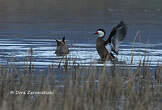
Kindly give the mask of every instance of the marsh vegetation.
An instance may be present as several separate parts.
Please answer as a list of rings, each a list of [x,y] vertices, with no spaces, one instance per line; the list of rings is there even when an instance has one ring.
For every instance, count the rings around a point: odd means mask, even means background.
[[[3,110],[53,110],[51,109],[58,110],[161,110],[162,106],[161,104],[162,100],[162,67],[160,64],[153,68],[147,63],[145,63],[146,59],[139,62],[138,66],[134,67],[123,67],[114,65],[110,67],[104,66],[96,66],[92,62],[90,66],[81,66],[73,60],[73,65],[68,65],[68,59],[66,58],[62,65],[49,65],[47,70],[43,70],[35,71],[34,66],[32,63],[32,57],[33,51],[30,47],[29,54],[24,61],[24,66],[21,68],[14,64],[7,64],[0,67],[0,109]],[[64,72],[59,74],[63,77],[60,79],[57,78],[58,73],[56,73],[56,70],[60,70]],[[41,91],[41,94],[37,93]]]

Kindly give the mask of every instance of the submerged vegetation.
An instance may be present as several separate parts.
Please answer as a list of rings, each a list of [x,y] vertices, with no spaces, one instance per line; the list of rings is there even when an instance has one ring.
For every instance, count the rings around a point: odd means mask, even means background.
[[[122,67],[114,65],[111,67],[102,66],[104,67],[99,67],[92,65],[87,67],[81,66],[74,61],[72,66],[68,66],[68,59],[66,58],[64,66],[61,66],[60,63],[57,65],[49,65],[48,70],[42,70],[36,71],[32,62],[33,58],[32,57],[33,51],[30,47],[29,54],[25,60],[23,68],[19,68],[16,64],[7,64],[0,67],[0,109],[3,110],[53,110],[51,109],[58,110],[161,110],[162,106],[161,104],[162,100],[162,65],[157,65],[153,70],[149,65],[144,62],[146,61],[141,61],[137,67]],[[63,73],[57,73],[56,70],[63,71]],[[61,74],[61,78],[56,77]]]

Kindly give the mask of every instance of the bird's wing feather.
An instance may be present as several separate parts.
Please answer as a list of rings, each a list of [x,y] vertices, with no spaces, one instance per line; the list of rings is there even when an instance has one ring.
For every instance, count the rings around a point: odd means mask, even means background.
[[[118,52],[121,41],[120,42],[117,38],[116,40],[115,37],[113,37],[111,43],[112,44],[112,48],[117,52]]]
[[[63,46],[65,44],[63,42],[56,40],[57,44],[57,46]]]
[[[108,44],[107,46],[106,44],[106,48],[109,53],[111,52],[111,44]]]
[[[116,31],[115,26],[110,33],[109,37],[108,38],[105,42],[105,45],[110,44],[108,43],[112,43],[111,42],[112,37],[116,34]]]
[[[65,43],[65,35],[62,39],[62,42]]]
[[[116,52],[119,50],[120,43],[124,40],[127,32],[127,28],[125,24],[122,22],[121,22],[115,27],[116,33],[115,34],[111,39],[111,43]]]
[[[116,37],[117,40],[122,41],[124,40],[127,32],[127,28],[125,24],[121,24],[120,26],[119,24],[119,28],[117,25],[116,30],[116,35],[113,37]]]

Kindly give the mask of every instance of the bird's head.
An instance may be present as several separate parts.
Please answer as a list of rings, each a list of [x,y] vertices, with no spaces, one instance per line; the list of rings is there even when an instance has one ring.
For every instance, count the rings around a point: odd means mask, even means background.
[[[105,30],[100,28],[101,29],[97,29],[97,30],[94,34],[98,36],[99,37],[104,37],[106,35],[106,31]]]

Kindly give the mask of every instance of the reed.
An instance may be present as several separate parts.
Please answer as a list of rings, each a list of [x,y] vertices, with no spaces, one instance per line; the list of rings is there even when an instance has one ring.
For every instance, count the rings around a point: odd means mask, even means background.
[[[33,51],[31,46],[28,57],[25,61],[30,63],[24,63],[23,69],[18,68],[17,65],[12,64],[7,64],[0,67],[0,110],[52,110],[50,109],[59,110],[121,110],[160,110],[162,107],[161,103],[162,101],[162,66],[157,64],[156,68],[153,70],[147,62],[147,59],[140,61],[138,66],[136,68],[130,67],[121,67],[114,65],[111,67],[102,66],[104,67],[97,67],[92,63],[89,67],[81,66],[74,61],[72,66],[68,66],[68,58],[65,58],[65,63],[62,67],[67,75],[64,77],[65,74],[60,73],[58,74],[62,74],[63,79],[58,80],[56,70],[59,70],[58,65],[49,65],[48,70],[49,71],[41,70],[35,73],[34,69],[34,65],[32,64],[33,58]],[[36,94],[36,92],[44,92],[42,91],[51,92],[51,94]],[[35,94],[26,94],[30,91],[33,92],[35,91]],[[61,66],[59,63],[59,67]]]
[[[34,59],[33,53],[34,53],[32,46],[31,46],[26,57],[24,61],[24,65],[20,68],[13,63],[4,65],[0,65],[0,110],[52,110],[50,109],[59,110],[122,110],[161,110],[162,106],[161,104],[162,100],[162,65],[158,64],[154,69],[150,66],[149,59],[145,56],[145,58],[139,62],[138,66],[134,67],[123,67],[117,66],[114,62],[112,67],[108,67],[105,65],[101,67],[97,67],[94,62],[91,62],[90,66],[85,66],[84,63],[77,63],[74,59],[63,56],[58,64],[59,65],[49,65],[47,70],[43,70],[43,69],[35,71],[36,70],[33,63]],[[138,31],[133,42],[136,42],[137,37],[140,37],[140,31]],[[134,58],[133,52],[131,52],[132,56],[130,63],[132,65]],[[8,60],[14,63],[14,57]],[[57,76],[61,74],[62,78],[58,80]],[[57,73],[60,69],[63,73]]]

